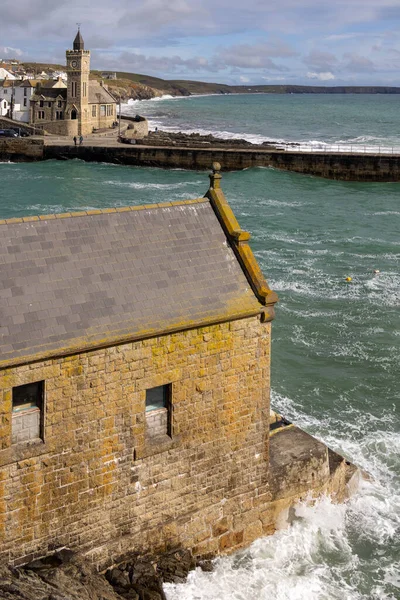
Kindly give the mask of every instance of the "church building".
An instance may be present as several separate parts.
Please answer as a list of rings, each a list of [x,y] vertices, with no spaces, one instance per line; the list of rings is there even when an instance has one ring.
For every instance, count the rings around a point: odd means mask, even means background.
[[[30,103],[30,120],[31,124],[50,133],[70,136],[91,134],[93,130],[111,127],[116,120],[116,100],[103,84],[95,80],[90,80],[90,51],[84,49],[84,42],[79,29],[73,43],[73,50],[66,50],[67,72],[67,86],[57,87],[54,81],[41,83],[32,97]]]

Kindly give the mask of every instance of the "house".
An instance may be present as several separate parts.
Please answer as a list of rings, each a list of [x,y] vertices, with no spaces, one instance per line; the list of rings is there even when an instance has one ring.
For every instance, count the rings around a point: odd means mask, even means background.
[[[30,117],[30,102],[36,91],[36,87],[40,80],[25,79],[17,83],[19,84],[14,87],[14,98],[13,119],[22,122],[29,123]]]
[[[1,91],[0,94],[0,116],[8,116],[10,107],[9,100],[8,98],[4,98],[1,94]]]
[[[116,80],[117,79],[117,75],[116,72],[105,71],[101,73],[101,77],[104,79]]]
[[[30,118],[31,124],[50,133],[72,136],[77,135],[87,135],[95,129],[111,128],[116,120],[116,100],[104,85],[94,80],[90,80],[90,51],[84,49],[84,42],[79,29],[73,43],[73,50],[66,50],[67,68],[67,86],[59,86],[58,93],[54,91],[53,85],[50,92],[47,84],[42,84],[39,90],[31,99],[31,109]]]
[[[1,66],[0,69],[0,80],[5,79],[12,80],[16,80],[17,78],[11,71]]]
[[[82,551],[100,566],[129,549],[150,550],[181,546],[192,549],[196,555],[223,553],[250,543],[267,528],[269,493],[268,485],[270,334],[276,296],[267,285],[249,246],[249,234],[241,229],[221,190],[219,164],[215,164],[207,195],[195,200],[5,220],[0,222],[0,260],[2,264],[0,340],[0,558],[16,565],[65,546]]]

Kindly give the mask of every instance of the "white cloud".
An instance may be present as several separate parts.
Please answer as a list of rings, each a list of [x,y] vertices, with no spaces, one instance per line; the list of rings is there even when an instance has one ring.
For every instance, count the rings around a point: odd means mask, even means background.
[[[327,81],[335,79],[335,75],[333,73],[329,72],[323,72],[319,73],[315,72],[308,72],[306,76],[308,79],[312,79],[322,81]]]
[[[22,55],[23,53],[21,49],[10,47],[0,47],[0,55],[5,55],[11,57],[23,56]]]
[[[250,79],[249,78],[244,76],[240,76],[239,79],[241,83],[249,83],[250,81]]]

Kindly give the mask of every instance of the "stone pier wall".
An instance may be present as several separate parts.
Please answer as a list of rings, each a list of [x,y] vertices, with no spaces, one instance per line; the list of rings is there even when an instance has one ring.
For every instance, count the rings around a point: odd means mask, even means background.
[[[0,137],[0,161],[28,161],[43,160],[43,153],[44,143],[42,139],[16,138],[12,138]]]
[[[23,563],[63,546],[84,551],[100,569],[128,550],[162,550],[179,546],[192,549],[196,555],[223,553],[249,543],[264,533],[263,517],[269,501],[268,466],[270,323],[261,323],[259,316],[223,323],[146,340],[0,370],[0,559],[11,564]],[[45,391],[42,438],[24,443],[12,443],[12,387],[44,380]],[[145,389],[171,384],[172,433],[160,439],[146,435]]]
[[[381,181],[393,182],[400,181],[400,155],[388,155],[324,153],[311,153],[292,151],[276,151],[260,149],[228,149],[163,147],[122,145],[105,147],[87,146],[77,149],[67,146],[45,146],[44,151],[44,158],[61,158],[65,159],[78,157],[84,160],[143,166],[154,166],[167,168],[208,169],[213,162],[219,162],[224,170],[237,170],[254,167],[267,166],[290,171],[333,179],[353,181]]]
[[[65,160],[77,158],[87,161],[105,162],[139,166],[153,166],[165,168],[179,168],[195,170],[209,169],[213,162],[219,162],[224,170],[238,170],[254,167],[269,167],[332,179],[351,181],[382,182],[400,182],[400,155],[320,153],[289,151],[277,151],[260,149],[200,148],[159,147],[151,146],[118,144],[115,142],[106,146],[90,146],[85,142],[84,146],[78,147],[61,144],[45,145],[42,140],[0,138],[0,160],[13,160],[20,161],[29,160],[60,159]]]

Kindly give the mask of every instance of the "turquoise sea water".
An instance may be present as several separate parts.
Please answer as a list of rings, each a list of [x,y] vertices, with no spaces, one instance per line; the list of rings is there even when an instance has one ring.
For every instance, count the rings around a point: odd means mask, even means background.
[[[357,149],[361,151],[370,151],[379,147],[388,152],[393,148],[400,149],[400,126],[399,121],[400,95],[364,95],[354,94],[344,95],[260,94],[246,95],[227,95],[186,98],[173,98],[132,103],[123,107],[123,112],[129,114],[143,113],[148,117],[153,128],[175,131],[192,131],[205,134],[211,133],[222,138],[240,137],[254,143],[269,141],[279,143],[284,147],[289,142],[301,143],[316,149],[322,150],[333,145],[339,145],[340,149]]]
[[[213,573],[192,572],[186,584],[165,586],[169,600],[400,600],[400,416],[399,411],[400,301],[400,184],[342,183],[264,168],[223,174],[223,189],[243,228],[251,231],[253,248],[270,285],[281,297],[273,327],[272,370],[272,406],[369,472],[373,480],[363,483],[358,493],[344,505],[335,507],[327,497],[313,507],[299,506],[295,524],[289,529],[258,541],[244,552],[218,560]],[[0,164],[0,218],[34,214],[202,197],[208,187],[207,173],[70,162],[51,161],[37,164]],[[177,108],[196,100],[171,101]],[[257,132],[257,124],[248,122],[247,129]],[[161,111],[164,102],[154,102]],[[349,285],[344,281],[347,276],[353,277]]]

